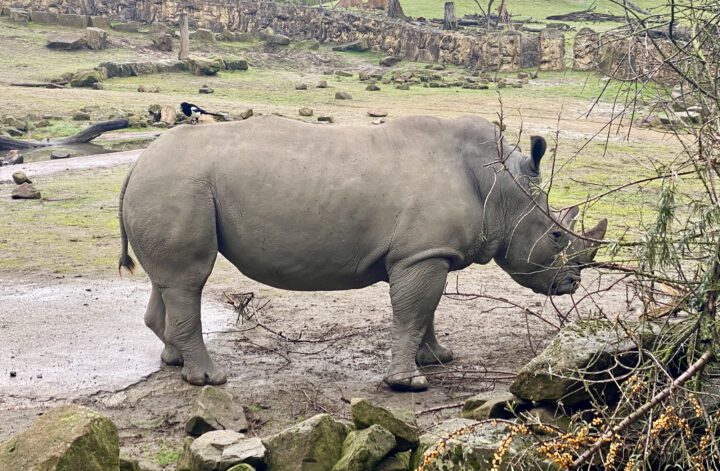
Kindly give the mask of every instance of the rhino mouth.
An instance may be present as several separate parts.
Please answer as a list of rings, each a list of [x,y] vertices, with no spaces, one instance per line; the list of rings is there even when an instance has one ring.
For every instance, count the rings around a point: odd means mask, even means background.
[[[554,280],[551,286],[550,293],[553,295],[559,295],[572,294],[576,292],[580,284],[581,279],[580,274],[568,273],[561,276]]]

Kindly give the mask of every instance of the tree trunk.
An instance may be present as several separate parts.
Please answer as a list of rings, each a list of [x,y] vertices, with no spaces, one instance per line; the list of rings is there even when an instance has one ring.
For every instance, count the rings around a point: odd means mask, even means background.
[[[74,135],[65,138],[48,141],[24,141],[7,138],[0,136],[0,150],[25,149],[63,145],[86,143],[106,132],[126,128],[130,125],[127,119],[120,119],[118,120],[100,122],[93,125]]]
[[[444,10],[444,18],[443,29],[448,30],[453,30],[457,29],[457,20],[455,14],[455,2],[446,2]]]
[[[189,58],[189,35],[188,16],[186,12],[180,13],[180,48],[178,56],[178,60],[185,60]]]
[[[398,0],[389,0],[388,5],[388,16],[391,18],[401,19],[405,19],[406,17]]]

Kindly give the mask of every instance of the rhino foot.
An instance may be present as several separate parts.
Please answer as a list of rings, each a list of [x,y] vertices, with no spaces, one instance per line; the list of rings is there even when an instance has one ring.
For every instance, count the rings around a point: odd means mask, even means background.
[[[208,384],[213,385],[223,384],[227,382],[227,376],[225,372],[211,361],[208,366],[198,365],[189,365],[186,363],[181,372],[181,378],[191,384],[200,386]]]
[[[409,375],[401,373],[385,376],[384,381],[391,389],[399,391],[423,391],[428,389],[428,382],[426,378],[416,370],[412,375],[408,376]]]
[[[442,346],[438,344],[436,344],[432,347],[427,344],[423,344],[418,351],[415,358],[417,365],[424,366],[448,363],[454,359],[453,354],[451,349]]]
[[[174,347],[170,345],[166,345],[162,353],[161,354],[161,358],[164,363],[171,366],[181,366],[185,363],[181,353]]]

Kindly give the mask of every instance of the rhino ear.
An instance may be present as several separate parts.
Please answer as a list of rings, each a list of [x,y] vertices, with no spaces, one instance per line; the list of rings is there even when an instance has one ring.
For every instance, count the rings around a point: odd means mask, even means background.
[[[545,153],[547,146],[546,142],[544,138],[540,136],[531,136],[531,158],[534,172],[540,174],[540,164],[541,160]]]

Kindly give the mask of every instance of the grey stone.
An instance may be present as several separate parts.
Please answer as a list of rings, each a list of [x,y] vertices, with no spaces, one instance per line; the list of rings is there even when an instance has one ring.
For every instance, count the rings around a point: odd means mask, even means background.
[[[204,85],[198,90],[200,94],[210,94],[214,93],[214,89],[206,85]]]
[[[388,116],[388,112],[384,110],[378,109],[372,109],[367,111],[368,116],[372,117],[376,117],[380,118]]]
[[[173,39],[171,34],[165,33],[156,35],[151,38],[153,48],[161,51],[168,52],[172,51],[173,47]]]
[[[119,448],[117,428],[109,419],[90,409],[75,405],[66,405],[51,410],[42,415],[26,430],[0,444],[0,470],[81,470],[94,471],[119,469]],[[40,197],[38,192],[36,198]]]
[[[109,17],[101,16],[90,16],[90,26],[104,29],[106,30],[111,28],[111,20]]]
[[[259,438],[246,438],[243,434],[227,430],[218,430],[206,433],[191,442],[186,441],[183,451],[177,463],[176,471],[220,471],[227,470],[243,462],[251,465],[259,465],[263,463],[266,451],[264,446]]]
[[[211,59],[200,57],[192,57],[186,60],[189,69],[194,75],[205,76],[209,76],[216,75],[219,71],[224,69],[224,62],[218,58]]]
[[[80,28],[88,28],[88,20],[87,16],[83,15],[69,14],[58,14],[58,24],[69,27]]]
[[[260,438],[254,437],[237,442],[223,449],[222,454],[222,462],[245,463],[255,466],[264,464],[267,451]]]
[[[273,46],[286,46],[290,44],[290,37],[280,34],[273,34],[266,39],[266,44]]]
[[[387,457],[387,458],[380,462],[374,471],[408,471],[410,468],[410,464],[412,455],[412,451],[403,451]]]
[[[240,57],[224,57],[225,66],[227,70],[239,70],[241,71],[248,70],[249,66],[247,59]]]
[[[240,116],[241,119],[247,119],[253,116],[254,113],[252,109],[246,109],[241,112],[239,116]]]
[[[320,414],[304,421],[262,441],[268,452],[266,461],[267,465],[267,471],[294,471],[317,470],[330,470],[337,462],[341,456],[344,441],[349,431],[347,425],[336,420],[328,414]]]
[[[342,70],[337,70],[336,72],[335,70],[335,75],[341,77],[352,77],[353,75],[353,73]]]
[[[137,33],[139,30],[139,23],[135,21],[126,22],[116,21],[111,21],[110,26],[114,30],[122,32],[128,32]]]
[[[213,430],[223,430],[244,431],[248,429],[247,421],[242,406],[235,401],[231,393],[223,389],[217,387],[205,385],[193,402],[190,417],[186,424],[185,430],[189,435],[198,436]]]
[[[65,159],[70,157],[70,154],[66,151],[56,150],[51,153],[50,158],[52,160]]]
[[[91,69],[89,70],[80,70],[74,74],[70,81],[70,87],[92,87],[94,83],[102,82],[106,77],[103,69]]]
[[[370,92],[379,91],[382,89],[380,87],[374,84],[371,84],[366,87],[367,92],[368,91],[372,91]]]
[[[23,133],[29,131],[29,126],[27,122],[12,116],[8,116],[3,121],[5,125],[12,127]]]
[[[86,46],[85,35],[81,33],[69,32],[62,33],[52,33],[47,35],[47,47],[51,49],[68,50],[74,50],[82,48]]]
[[[303,107],[298,110],[300,116],[307,117],[312,117],[314,112],[312,108],[307,107]]]
[[[13,173],[12,178],[14,182],[18,185],[20,185],[24,183],[32,183],[32,182],[23,171],[18,171]]]
[[[328,86],[328,84],[326,80],[320,80],[316,86],[316,88],[327,88]]]
[[[364,52],[369,50],[370,48],[369,42],[367,38],[361,38],[361,39],[333,47],[332,50],[340,52],[349,51]]]
[[[319,122],[334,123],[334,118],[333,116],[325,115],[320,115],[317,117],[317,121]]]
[[[18,23],[27,24],[30,20],[30,13],[28,10],[17,8],[10,8],[9,13],[9,17],[10,21]]]
[[[306,90],[308,89],[307,84],[303,83],[296,83],[295,86],[295,90]]]
[[[13,127],[7,127],[3,129],[3,131],[12,137],[18,137],[23,136],[24,132]]]
[[[385,56],[387,57],[382,58],[379,63],[382,66],[387,67],[391,67],[401,62],[402,60],[403,59],[397,57],[391,56]]]
[[[410,89],[410,85],[407,83],[403,83],[396,85],[396,87],[395,88],[399,90],[408,90]]]
[[[93,50],[101,50],[107,48],[107,32],[99,28],[93,27],[87,27],[85,34],[85,40],[87,47]]]
[[[410,449],[416,446],[418,442],[418,431],[414,424],[400,418],[398,412],[394,413],[387,409],[376,405],[365,399],[353,398],[351,401],[351,411],[352,419],[356,426],[360,429],[374,425],[380,425],[389,431],[396,437],[398,450],[402,451]]]
[[[33,10],[30,14],[31,21],[36,23],[47,24],[58,24],[58,14],[53,12],[47,11],[39,11]]]
[[[191,39],[202,41],[211,42],[215,42],[215,36],[212,31],[208,29],[200,28],[192,33],[190,36]]]
[[[510,419],[531,408],[533,404],[516,397],[512,394],[507,392],[488,391],[490,392],[484,392],[472,397],[466,401],[461,412],[461,417],[477,420],[483,420],[491,418]]]
[[[379,463],[395,448],[396,442],[393,434],[381,426],[377,425],[371,425],[370,427],[362,430],[354,431],[349,433],[344,441],[342,457],[335,465],[331,471],[374,471]]]
[[[75,121],[87,121],[91,119],[91,115],[88,113],[80,111],[73,113],[72,119]]]
[[[335,95],[335,99],[340,100],[348,100],[352,99],[352,97],[348,92],[338,91]]]

